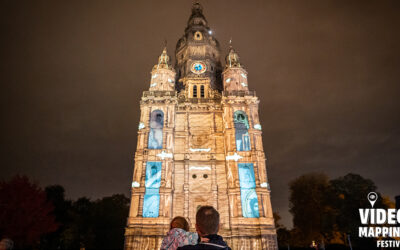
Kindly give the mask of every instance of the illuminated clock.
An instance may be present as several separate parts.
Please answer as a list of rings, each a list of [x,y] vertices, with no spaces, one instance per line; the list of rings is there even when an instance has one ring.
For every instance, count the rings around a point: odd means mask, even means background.
[[[192,64],[191,69],[192,72],[198,74],[204,73],[206,70],[206,65],[202,62],[196,62]]]

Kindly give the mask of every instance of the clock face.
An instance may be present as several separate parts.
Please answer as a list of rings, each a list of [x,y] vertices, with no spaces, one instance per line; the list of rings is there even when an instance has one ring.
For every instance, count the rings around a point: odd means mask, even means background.
[[[202,62],[196,62],[192,64],[191,69],[192,72],[198,74],[204,73],[206,70],[206,65]]]

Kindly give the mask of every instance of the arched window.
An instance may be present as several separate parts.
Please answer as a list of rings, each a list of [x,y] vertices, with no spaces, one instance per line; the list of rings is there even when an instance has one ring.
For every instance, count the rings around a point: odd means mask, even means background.
[[[162,149],[163,137],[163,133],[164,113],[160,110],[155,110],[151,113],[150,118],[150,128],[148,140],[148,149]]]
[[[197,85],[194,85],[193,88],[193,98],[197,98]]]
[[[240,186],[241,197],[242,211],[243,217],[254,218],[259,218],[259,210],[258,199],[257,194],[255,189],[256,187],[253,163],[238,163],[239,178]]]
[[[200,97],[205,97],[204,85],[201,85],[200,90]]]
[[[249,124],[248,119],[246,113],[242,111],[236,111],[234,114],[234,125],[235,129],[236,147],[237,151],[250,151],[251,149],[249,132],[248,134]]]

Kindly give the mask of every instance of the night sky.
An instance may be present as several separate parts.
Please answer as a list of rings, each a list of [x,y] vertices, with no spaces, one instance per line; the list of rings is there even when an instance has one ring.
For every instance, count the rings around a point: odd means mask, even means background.
[[[149,88],[150,72],[162,50],[164,39],[168,41],[168,53],[173,59],[176,42],[183,34],[193,1],[188,0],[172,1],[25,1],[3,0],[0,4],[0,14],[1,152],[0,179],[7,180],[17,173],[26,175],[42,185],[59,184],[64,185],[68,199],[86,196],[94,199],[118,193],[129,195],[133,170],[133,156],[135,151],[141,92]],[[334,178],[352,172],[374,180],[380,192],[391,197],[400,193],[400,1],[279,1],[201,1],[207,19],[222,47],[222,54],[225,58],[230,37],[249,75],[249,88],[255,90],[260,100],[260,115],[274,210],[280,213],[286,225],[291,225],[288,210],[288,182],[304,173],[323,172]]]

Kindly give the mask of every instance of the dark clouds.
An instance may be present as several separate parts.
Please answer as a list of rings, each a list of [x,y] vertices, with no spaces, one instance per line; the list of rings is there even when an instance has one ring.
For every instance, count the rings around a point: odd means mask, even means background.
[[[1,39],[0,43],[1,67],[0,72],[2,112],[1,132],[2,138],[2,163],[0,175],[4,180],[17,173],[23,173],[39,181],[42,185],[61,184],[66,188],[68,197],[88,196],[94,198],[121,192],[128,194],[133,165],[141,92],[148,88],[150,71],[162,50],[163,41],[167,38],[169,54],[172,58],[176,42],[183,32],[190,13],[191,1],[66,1],[8,1],[0,3]],[[273,207],[288,221],[287,182],[300,175],[312,171],[322,171],[333,177],[353,172],[372,179],[383,193],[392,197],[400,193],[399,170],[400,157],[399,78],[400,61],[399,1],[202,1],[206,18],[222,46],[224,56],[230,37],[249,73],[249,86],[256,91],[261,100],[260,113],[263,129],[264,148],[268,158],[268,171],[273,193]]]

